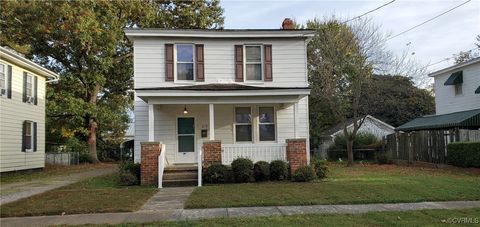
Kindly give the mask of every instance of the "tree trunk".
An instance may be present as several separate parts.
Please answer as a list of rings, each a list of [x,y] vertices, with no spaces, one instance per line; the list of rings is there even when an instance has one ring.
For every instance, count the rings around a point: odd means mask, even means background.
[[[88,140],[88,146],[90,155],[93,163],[98,163],[100,162],[98,158],[97,153],[96,138],[97,124],[95,119],[90,119],[89,129]]]
[[[348,161],[347,166],[353,166],[353,160],[354,162],[353,155],[353,142],[354,142],[352,138],[347,137],[346,140],[347,138],[347,151]]]

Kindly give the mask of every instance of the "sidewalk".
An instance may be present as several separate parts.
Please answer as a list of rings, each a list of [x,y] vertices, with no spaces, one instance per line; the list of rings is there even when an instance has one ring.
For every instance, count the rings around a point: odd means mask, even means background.
[[[15,226],[37,226],[60,225],[99,224],[112,224],[131,223],[136,222],[140,223],[160,221],[174,221],[200,219],[214,218],[219,217],[248,217],[261,216],[284,215],[333,213],[344,214],[350,214],[371,212],[378,211],[402,211],[432,209],[463,209],[480,207],[480,201],[451,201],[447,202],[432,202],[410,203],[382,204],[335,205],[288,206],[254,207],[224,208],[200,209],[167,209],[155,211],[142,211],[130,213],[114,213],[92,214],[85,214],[58,216],[21,217],[7,218],[0,219],[0,223],[2,227]]]
[[[111,168],[89,170],[84,172],[61,176],[53,177],[45,179],[21,182],[6,184],[1,184],[0,187],[1,196],[0,197],[0,205],[11,202],[45,192],[54,189],[74,183],[79,181],[83,179],[108,174],[117,171],[117,167],[112,165]]]

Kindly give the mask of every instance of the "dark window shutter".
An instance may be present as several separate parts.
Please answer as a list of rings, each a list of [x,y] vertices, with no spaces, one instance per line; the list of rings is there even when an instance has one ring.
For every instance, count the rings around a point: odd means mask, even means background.
[[[12,67],[13,66],[9,65],[7,67],[7,98],[11,99],[12,97]]]
[[[165,44],[165,81],[174,81],[174,54],[173,49],[174,45],[172,44]]]
[[[235,57],[235,81],[238,82],[242,82],[244,81],[243,70],[243,45],[235,45],[234,49],[235,53],[233,54],[235,54],[234,59]]]
[[[22,130],[22,147],[21,151],[24,152],[26,151],[26,131],[27,123],[28,123],[27,121],[23,121]]]
[[[38,86],[38,80],[36,76],[34,78],[33,90],[34,88],[34,105],[37,105],[38,95],[37,96],[38,92],[37,90]]]
[[[23,75],[23,102],[26,102],[27,100],[27,92],[26,94],[27,86],[27,72],[24,72]]]
[[[273,81],[272,70],[272,45],[270,44],[266,44],[268,45],[264,45],[264,81]]]
[[[33,138],[33,151],[36,152],[37,150],[37,122],[33,122],[33,127],[32,132],[33,130],[32,134]]]
[[[195,45],[196,49],[196,81],[202,82],[205,81],[204,74],[204,45],[202,44],[197,44]]]

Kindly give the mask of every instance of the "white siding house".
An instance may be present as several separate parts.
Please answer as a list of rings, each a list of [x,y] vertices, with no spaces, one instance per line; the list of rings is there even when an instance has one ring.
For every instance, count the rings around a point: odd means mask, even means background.
[[[469,110],[480,109],[480,58],[476,58],[464,63],[460,64],[431,73],[429,76],[434,77],[434,81],[436,112],[437,115],[445,114]],[[450,77],[452,81],[447,82]]]
[[[58,79],[58,75],[40,66],[9,49],[0,46],[0,172],[21,170],[39,168],[43,168],[45,164],[45,101],[46,81],[49,79]]]
[[[307,155],[309,155],[308,96],[310,92],[307,78],[306,57],[306,45],[313,35],[313,30],[195,30],[127,29],[126,34],[133,41],[134,49],[135,125],[135,161],[140,163],[140,142],[159,141],[166,146],[166,163],[173,164],[196,163],[197,152],[201,151],[203,142],[211,140],[221,141],[223,151],[230,150],[239,152],[253,159],[263,159],[256,155],[248,154],[248,150],[271,157],[266,159],[281,159],[278,151],[284,150],[287,139],[304,138],[307,142]],[[224,163],[229,164],[225,158]]]

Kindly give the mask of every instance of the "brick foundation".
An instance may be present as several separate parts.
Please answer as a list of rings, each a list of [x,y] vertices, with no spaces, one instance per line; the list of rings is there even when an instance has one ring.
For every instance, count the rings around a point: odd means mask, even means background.
[[[306,143],[306,139],[288,139],[286,140],[287,144],[286,154],[287,156],[287,160],[290,165],[290,169],[291,173],[293,173],[301,166],[307,165],[307,156]]]
[[[222,162],[221,153],[221,141],[219,140],[214,140],[210,141],[205,141],[203,144],[203,166],[206,167],[210,166],[211,164],[220,163]]]
[[[141,142],[141,185],[158,185],[158,157],[161,152],[161,144],[158,142]]]

